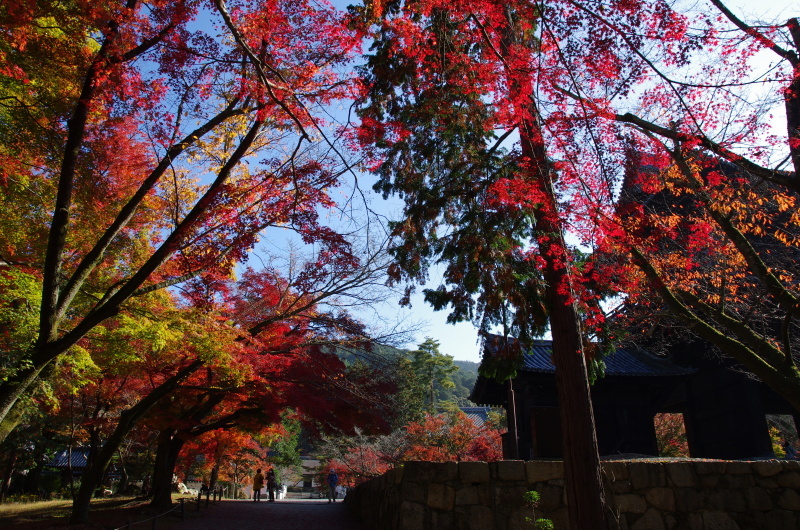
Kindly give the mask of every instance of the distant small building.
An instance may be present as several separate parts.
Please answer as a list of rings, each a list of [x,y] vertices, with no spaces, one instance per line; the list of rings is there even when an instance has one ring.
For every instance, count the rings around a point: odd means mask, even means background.
[[[320,462],[318,459],[306,456],[301,456],[301,464],[302,484],[301,491],[306,492],[312,492],[319,487],[316,478],[319,472]]]
[[[599,451],[602,456],[625,454],[658,455],[653,416],[663,412],[683,413],[691,457],[735,459],[773,456],[765,414],[793,414],[792,407],[767,387],[734,367],[719,361],[700,363],[696,366],[676,363],[643,350],[631,348],[618,350],[605,358],[605,376],[597,380],[591,389]],[[516,413],[518,455],[524,459],[562,457],[561,418],[555,379],[555,368],[551,360],[551,341],[536,341],[528,346],[523,346],[523,362],[519,373],[511,382],[515,402],[510,403],[509,382],[502,384],[482,376],[478,377],[470,399],[476,403],[504,407],[508,415],[512,408]],[[489,334],[484,341],[482,362],[490,362],[503,346],[505,339]],[[513,454],[508,445],[516,442],[507,438],[504,442],[505,455]],[[705,358],[698,352],[697,359]]]
[[[80,476],[87,466],[89,452],[89,448],[77,448],[70,451],[66,449],[58,452],[45,466],[56,469],[63,472],[69,472],[70,468],[75,476]]]
[[[488,422],[489,414],[492,410],[491,407],[483,406],[476,407],[460,407],[460,409],[476,426],[481,427]]]

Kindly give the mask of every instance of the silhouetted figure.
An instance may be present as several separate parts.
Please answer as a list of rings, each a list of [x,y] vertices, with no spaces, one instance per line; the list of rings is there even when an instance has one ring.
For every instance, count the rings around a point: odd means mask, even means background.
[[[339,480],[335,470],[331,468],[327,477],[328,493],[328,497],[329,503],[336,501],[337,494],[336,489]]]
[[[269,468],[267,475],[267,488],[269,496],[269,502],[275,502],[275,494],[277,486],[276,477],[275,473],[273,468]]]
[[[254,502],[261,501],[261,490],[264,485],[264,478],[261,472],[261,469],[257,469],[257,471],[253,478],[253,498]]]

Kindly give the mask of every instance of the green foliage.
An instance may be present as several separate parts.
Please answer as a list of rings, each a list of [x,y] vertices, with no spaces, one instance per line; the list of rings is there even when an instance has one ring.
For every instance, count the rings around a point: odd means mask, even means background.
[[[783,442],[780,431],[777,427],[771,426],[769,428],[769,434],[771,442],[772,449],[775,457],[779,458],[783,458],[787,455],[783,447]]]
[[[526,492],[523,496],[526,503],[530,506],[536,506],[540,500],[540,495],[536,490],[531,490]]]
[[[411,352],[411,366],[420,387],[425,389],[427,395],[426,402],[427,410],[432,413],[436,411],[437,391],[441,389],[454,389],[453,374],[459,370],[454,364],[453,357],[439,352],[439,342],[427,336],[425,341],[418,345],[418,349]]]
[[[541,498],[540,494],[536,490],[531,490],[526,492],[523,496],[525,502],[532,512],[532,516],[526,516],[525,520],[528,524],[532,524],[537,530],[553,530],[554,526],[551,520],[543,518],[536,518],[535,510]]]
[[[275,454],[270,457],[270,461],[277,466],[288,467],[299,466],[301,463],[299,444],[301,429],[300,421],[294,416],[292,410],[286,410],[281,413],[281,423],[285,430],[286,435],[278,438],[271,442],[271,449]],[[279,470],[276,469],[276,475]]]
[[[475,404],[468,399],[471,393],[478,375],[478,363],[466,361],[454,361],[454,363],[459,369],[452,374],[452,379],[454,386],[451,390],[452,397],[442,396],[440,395],[442,400],[449,399],[454,401],[459,407],[472,406]]]
[[[412,366],[411,360],[403,356],[397,358],[394,367],[395,380],[397,385],[397,392],[394,397],[394,404],[395,416],[392,427],[397,429],[413,421],[419,421],[423,418],[425,409],[425,391]]]
[[[537,530],[553,530],[554,526],[553,522],[548,519],[540,518],[535,520],[534,525]]]
[[[414,364],[415,353],[379,344],[370,345],[369,350],[352,349],[341,347],[336,347],[336,354],[352,371],[362,365],[377,368],[396,386],[396,392],[390,397],[394,414],[391,422],[393,428],[398,428],[414,421],[421,421],[425,413],[430,410],[430,374],[421,365],[438,363],[450,374],[444,384],[434,383],[434,400],[438,408],[445,410],[476,405],[469,398],[478,375],[478,363],[453,360],[451,356],[438,353],[438,342],[428,338],[424,343],[426,349],[436,343],[436,360],[430,358],[425,361],[421,359],[427,354],[421,351],[416,354],[418,358]]]
[[[4,353],[0,361],[0,381],[4,381],[13,375],[14,371],[24,366],[25,358],[36,339],[39,320],[39,308],[41,297],[38,277],[13,269],[5,269],[0,274],[0,344]]]

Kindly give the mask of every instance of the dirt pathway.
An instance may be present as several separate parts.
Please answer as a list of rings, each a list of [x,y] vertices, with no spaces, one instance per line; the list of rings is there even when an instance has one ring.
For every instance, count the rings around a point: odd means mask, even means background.
[[[186,521],[182,523],[169,525],[170,530],[184,529],[189,530],[255,530],[259,529],[274,530],[369,530],[351,515],[343,502],[329,503],[324,499],[293,499],[289,498],[272,503],[263,501],[257,503],[250,500],[225,500],[196,512],[193,506],[188,505]]]

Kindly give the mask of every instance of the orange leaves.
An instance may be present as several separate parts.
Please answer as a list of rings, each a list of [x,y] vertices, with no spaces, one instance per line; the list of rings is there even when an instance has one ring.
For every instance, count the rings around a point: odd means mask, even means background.
[[[434,415],[427,414],[422,421],[410,423],[405,429],[407,447],[403,459],[440,462],[451,461],[490,461],[502,459],[500,432],[488,426],[477,427],[465,414],[459,412],[452,416],[444,414]]]
[[[357,484],[364,480],[381,474],[407,460],[416,460],[438,462],[461,461],[494,461],[502,459],[502,450],[501,431],[488,423],[481,426],[476,425],[463,413],[459,411],[452,414],[426,414],[422,420],[409,423],[404,429],[385,436],[373,437],[358,436],[347,439],[344,447],[337,448],[337,453],[331,461],[331,467],[335,467],[348,483]]]

